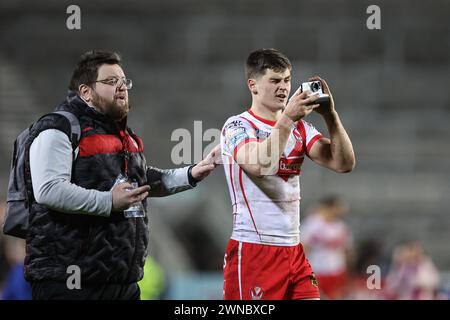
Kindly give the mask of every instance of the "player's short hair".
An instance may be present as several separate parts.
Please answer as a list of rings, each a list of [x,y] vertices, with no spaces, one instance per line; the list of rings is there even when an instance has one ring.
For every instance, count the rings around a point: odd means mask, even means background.
[[[85,84],[89,84],[97,80],[98,72],[99,67],[104,64],[108,64],[112,65],[116,64],[121,65],[121,57],[118,53],[110,51],[92,50],[82,54],[73,72],[70,82],[69,86],[69,90],[73,91],[78,92],[80,85]]]
[[[287,69],[292,70],[292,65],[287,56],[282,53],[276,49],[270,48],[268,49],[259,49],[250,53],[247,59],[246,66],[246,75],[247,79],[254,78],[264,75],[267,69],[271,69],[276,72],[281,72]]]
[[[344,199],[338,195],[332,194],[333,195],[328,195],[320,199],[319,202],[322,205],[326,207],[333,207],[344,203]]]

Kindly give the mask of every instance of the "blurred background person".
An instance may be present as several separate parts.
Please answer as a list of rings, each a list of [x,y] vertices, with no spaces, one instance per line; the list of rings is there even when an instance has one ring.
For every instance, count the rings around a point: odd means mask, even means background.
[[[0,300],[31,300],[31,286],[24,278],[25,240],[3,235],[0,231]],[[6,203],[3,201],[0,202],[0,226],[2,226],[4,221],[5,215]]]
[[[393,250],[391,267],[386,278],[386,290],[387,298],[401,300],[431,300],[437,297],[440,281],[439,273],[432,260],[428,255],[424,253],[424,249],[420,243],[416,241],[409,241],[399,245]]]
[[[333,194],[322,199],[313,208],[302,224],[301,237],[302,241],[319,284],[319,288],[323,299],[339,299],[346,293],[352,261],[353,249],[353,242],[352,235],[350,230],[342,218],[348,211],[348,204],[340,197]]]
[[[31,285],[25,280],[24,275],[25,242],[24,240],[17,238],[6,236],[4,238],[4,246],[6,262],[9,266],[1,295],[1,300],[31,300]]]
[[[362,239],[354,246],[356,246],[353,270],[348,288],[343,298],[351,300],[377,300],[384,299],[384,294],[383,290],[385,285],[385,275],[383,272],[385,269],[385,261],[383,253],[383,244],[377,238],[365,238],[367,239]],[[373,278],[375,277],[379,277],[379,279]]]
[[[3,232],[0,232],[0,298],[1,296],[5,278],[8,270],[8,266],[6,260],[4,246],[4,241],[5,235],[4,237]],[[5,209],[6,209],[4,201],[0,201],[0,226],[4,225],[3,224],[5,213]]]
[[[158,300],[162,299],[167,288],[165,276],[165,272],[158,262],[150,255],[148,255],[145,262],[144,269],[144,275],[142,279],[138,283],[140,290],[140,300]]]

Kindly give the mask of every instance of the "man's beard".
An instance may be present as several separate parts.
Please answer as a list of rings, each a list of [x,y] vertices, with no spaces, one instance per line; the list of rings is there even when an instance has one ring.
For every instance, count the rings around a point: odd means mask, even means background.
[[[119,105],[116,98],[112,102],[108,101],[100,96],[95,92],[91,103],[103,113],[107,115],[115,121],[119,122],[124,119],[127,115],[130,108],[128,101],[126,101],[124,105]]]

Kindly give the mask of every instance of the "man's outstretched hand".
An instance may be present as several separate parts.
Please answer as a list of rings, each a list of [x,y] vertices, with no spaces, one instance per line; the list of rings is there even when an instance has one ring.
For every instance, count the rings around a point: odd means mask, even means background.
[[[220,145],[217,145],[206,157],[206,158],[201,161],[196,165],[193,167],[191,173],[193,178],[199,181],[203,180],[206,177],[217,167],[218,163],[218,159],[220,155],[221,150]]]

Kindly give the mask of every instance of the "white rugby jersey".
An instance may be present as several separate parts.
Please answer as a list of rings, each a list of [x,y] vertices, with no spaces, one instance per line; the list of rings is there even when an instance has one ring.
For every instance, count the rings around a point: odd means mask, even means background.
[[[299,231],[300,223],[300,188],[299,177],[301,170],[301,166],[312,145],[322,136],[311,124],[303,120],[294,123],[284,151],[279,161],[278,172],[274,175],[264,176],[260,178],[249,175],[236,163],[235,156],[238,149],[247,142],[267,139],[270,134],[275,122],[264,119],[255,115],[252,111],[248,110],[227,120],[222,130],[221,141],[222,159],[231,199],[233,214],[233,228],[231,239],[246,242],[285,246],[297,245],[300,241]]]
[[[346,251],[352,248],[352,237],[350,231],[343,221],[339,220],[335,221],[326,221],[322,216],[313,213],[307,216],[302,225],[302,232],[301,237],[302,243],[308,247],[308,259],[316,275],[325,276],[337,275],[347,270],[347,262]]]

